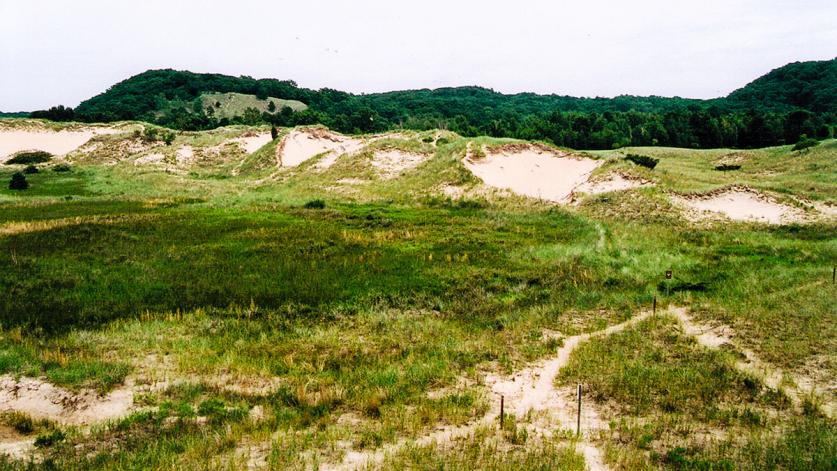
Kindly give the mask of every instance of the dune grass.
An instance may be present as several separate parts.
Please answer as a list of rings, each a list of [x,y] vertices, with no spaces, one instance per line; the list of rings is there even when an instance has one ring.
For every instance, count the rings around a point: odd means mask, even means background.
[[[315,173],[312,160],[292,169],[270,168],[276,142],[249,156],[225,157],[187,169],[144,168],[129,162],[99,166],[97,158],[74,160],[71,173],[44,171],[31,177],[31,190],[0,193],[0,374],[39,376],[71,389],[94,388],[105,393],[129,378],[147,389],[135,399],[146,411],[85,434],[68,427],[42,451],[45,461],[60,469],[174,469],[239,468],[247,461],[240,448],[249,443],[274,468],[303,468],[341,459],[349,448],[364,450],[428,432],[441,424],[461,424],[484,414],[489,399],[479,382],[485,370],[507,373],[555,351],[544,331],[575,335],[622,321],[652,304],[690,306],[697,318],[733,327],[739,341],[773,364],[824,383],[837,374],[834,293],[830,271],[837,257],[837,228],[832,221],[780,227],[739,223],[698,225],[687,222],[666,196],[671,192],[705,191],[737,182],[780,194],[788,192],[816,201],[834,201],[832,142],[800,154],[781,148],[745,152],[630,149],[662,160],[653,171],[633,167],[608,151],[602,171],[624,171],[656,182],[656,187],[589,197],[573,209],[485,191],[461,163],[468,140],[436,131],[404,134],[375,144],[429,154],[424,163],[392,180],[377,180],[366,152]],[[797,416],[783,399],[732,369],[730,353],[705,351],[679,333],[674,322],[661,317],[622,334],[583,346],[560,381],[587,383],[598,401],[615,406],[619,416],[605,440],[610,463],[630,469],[636,467],[826,469],[834,441],[834,421],[815,416]],[[485,431],[451,448],[409,448],[386,461],[391,468],[582,468],[579,458],[565,439],[508,443]],[[175,144],[210,148],[249,131],[245,126],[176,136]],[[741,172],[715,172],[716,161],[742,159]],[[465,189],[461,199],[439,196],[443,184]],[[369,182],[352,186],[338,181],[360,175]],[[114,148],[127,137],[102,136]],[[487,146],[506,141],[481,138]],[[304,207],[320,199],[324,208]],[[726,431],[705,441],[708,432]]]

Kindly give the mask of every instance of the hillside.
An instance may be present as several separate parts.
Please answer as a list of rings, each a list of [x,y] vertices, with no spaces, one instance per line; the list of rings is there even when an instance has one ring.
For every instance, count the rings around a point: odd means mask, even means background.
[[[753,108],[788,109],[803,109],[813,112],[837,113],[837,59],[826,61],[795,62],[776,69],[748,84],[744,87],[731,93],[726,100],[730,106]]]
[[[321,124],[345,133],[381,132],[398,128],[421,130],[444,128],[465,136],[485,135],[525,139],[536,139],[567,147],[599,149],[651,145],[703,148],[726,147],[753,148],[797,142],[803,134],[810,137],[825,138],[832,135],[837,113],[834,73],[836,60],[789,64],[755,81],[727,97],[710,100],[693,100],[680,98],[621,96],[613,98],[584,98],[526,93],[507,96],[478,86],[357,95],[326,89],[317,91],[298,87],[295,82],[164,70],[149,71],[116,84],[107,91],[80,104],[71,119],[89,121],[141,120],[184,130],[208,129],[229,124],[254,124],[261,122],[282,126]],[[244,116],[242,107],[219,116],[208,113],[201,95],[208,93],[250,95],[252,102],[264,104],[267,96],[307,105],[307,110],[297,104],[294,114],[268,113],[261,106],[262,115]],[[36,116],[51,118],[49,111]]]
[[[640,147],[590,152],[488,136],[464,137],[443,129],[346,135],[316,125],[278,129],[275,139],[268,125],[235,125],[200,131],[174,131],[141,122],[65,123],[10,119],[0,121],[0,354],[0,469],[177,469],[475,469],[518,470],[653,469],[830,470],[837,455],[837,328],[831,267],[837,250],[837,139],[796,151],[791,145],[750,150]],[[8,188],[17,172],[24,172],[28,189]],[[576,385],[583,385],[583,413],[576,417]]]

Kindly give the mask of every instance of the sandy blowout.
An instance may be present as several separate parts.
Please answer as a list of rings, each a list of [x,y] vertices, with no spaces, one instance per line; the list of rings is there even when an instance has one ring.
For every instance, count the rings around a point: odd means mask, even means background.
[[[678,202],[699,213],[699,218],[707,213],[721,214],[734,221],[757,222],[772,224],[778,224],[798,222],[804,218],[801,210],[776,202],[771,199],[751,190],[743,189],[732,189],[702,197],[678,198]]]
[[[235,143],[248,154],[252,154],[271,141],[272,139],[270,133],[264,133],[260,134],[256,134],[246,135],[229,141]]]
[[[294,167],[314,157],[321,155],[324,157],[317,163],[317,168],[325,169],[334,164],[341,155],[355,153],[363,147],[365,141],[332,133],[324,129],[311,129],[309,130],[295,130],[289,133],[283,140],[277,154],[279,162],[281,167]]]
[[[77,393],[72,392],[39,379],[31,378],[23,378],[17,379],[9,375],[0,376],[0,411],[19,411],[37,419],[48,419],[65,425],[85,425],[123,417],[129,413],[133,405],[133,393],[129,387],[117,389],[104,396],[100,396],[95,390],[83,390]]]
[[[644,187],[652,186],[651,182],[646,181],[633,178],[626,178],[624,175],[616,173],[608,176],[606,179],[594,181],[588,181],[580,185],[573,190],[573,193],[599,194],[627,190]]]
[[[111,129],[87,129],[76,131],[59,131],[16,129],[1,129],[0,134],[0,163],[10,159],[15,154],[22,151],[33,151],[37,150],[44,151],[60,156],[70,153],[81,147],[94,137],[103,134],[111,134],[119,131]]]
[[[560,151],[543,146],[511,144],[489,152],[484,159],[476,159],[469,155],[464,162],[467,168],[489,186],[502,189],[508,189],[518,194],[559,203],[564,203],[569,201],[575,188],[585,183],[592,172],[604,162],[592,159],[572,157]]]

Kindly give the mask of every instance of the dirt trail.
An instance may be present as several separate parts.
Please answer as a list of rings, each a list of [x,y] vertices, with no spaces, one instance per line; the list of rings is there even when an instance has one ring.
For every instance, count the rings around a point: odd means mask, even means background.
[[[804,399],[813,395],[822,400],[821,411],[830,418],[834,418],[837,404],[821,399],[825,396],[816,387],[801,379],[793,376],[763,361],[752,351],[735,344],[727,332],[732,332],[731,328],[724,326],[709,326],[694,320],[688,313],[687,308],[674,308],[669,311],[683,326],[684,333],[695,338],[699,344],[711,349],[719,349],[724,345],[734,346],[736,350],[743,354],[744,359],[737,361],[735,365],[739,371],[762,378],[765,384],[772,389],[784,392],[791,400],[796,408],[801,408]],[[787,377],[791,382],[786,381]]]
[[[595,337],[606,336],[619,332],[647,318],[651,314],[645,312],[624,322],[596,332],[564,338],[564,344],[551,358],[544,360],[509,377],[489,375],[485,378],[485,383],[492,392],[505,397],[506,411],[520,418],[530,413],[540,413],[548,427],[574,430],[576,424],[574,394],[567,388],[555,389],[553,383],[561,368],[567,364],[572,353],[580,344]],[[408,445],[425,446],[432,444],[444,445],[458,438],[468,436],[479,427],[493,424],[499,417],[499,401],[492,401],[492,408],[482,417],[466,425],[440,427],[431,433],[414,440],[404,440],[367,452],[352,451],[347,453],[342,463],[321,466],[325,470],[349,470],[365,468],[380,464],[388,455],[392,455]],[[585,432],[576,447],[584,456],[589,469],[595,471],[608,469],[603,460],[601,451],[589,441],[589,434],[605,426],[605,422],[598,418],[595,409],[589,407],[583,408],[582,428]]]

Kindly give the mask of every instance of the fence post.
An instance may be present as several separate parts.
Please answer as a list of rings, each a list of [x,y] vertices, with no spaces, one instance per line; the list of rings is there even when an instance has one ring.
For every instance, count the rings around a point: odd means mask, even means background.
[[[577,417],[577,436],[580,435],[580,428],[581,412],[582,390],[582,386],[580,382],[577,387],[577,398],[578,402]]]
[[[500,420],[500,427],[501,431],[503,429],[504,421],[504,397],[505,396],[501,395],[501,401]]]

